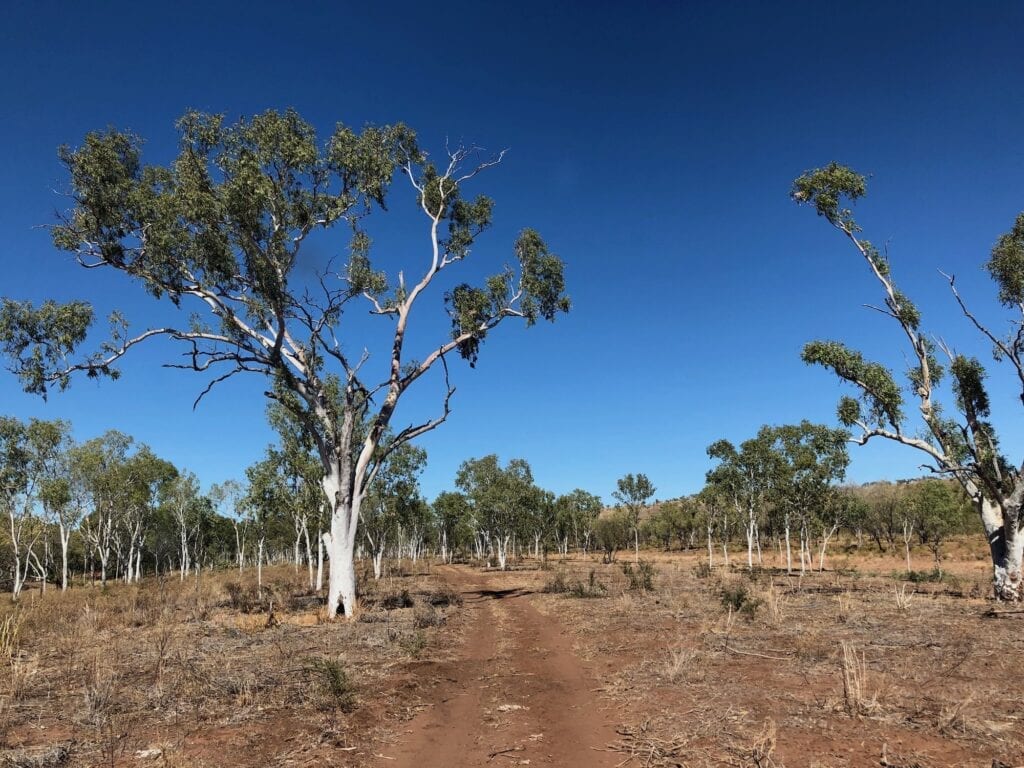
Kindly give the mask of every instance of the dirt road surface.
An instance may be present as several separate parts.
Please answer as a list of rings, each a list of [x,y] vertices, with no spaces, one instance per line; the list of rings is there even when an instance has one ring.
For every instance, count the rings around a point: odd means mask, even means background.
[[[573,651],[570,635],[557,617],[541,613],[531,604],[528,591],[510,589],[501,574],[489,574],[450,565],[437,572],[462,595],[469,614],[468,633],[458,659],[432,671],[441,678],[427,707],[408,723],[392,745],[385,745],[375,759],[375,765],[397,768],[454,768],[464,766],[555,765],[563,768],[615,766],[622,759],[604,748],[616,739],[614,713],[604,710],[595,689],[600,685]]]

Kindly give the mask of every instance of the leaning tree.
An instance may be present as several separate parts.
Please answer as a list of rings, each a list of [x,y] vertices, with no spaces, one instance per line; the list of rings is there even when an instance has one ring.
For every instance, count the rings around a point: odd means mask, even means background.
[[[895,284],[887,257],[859,234],[861,230],[847,205],[866,194],[865,177],[834,162],[824,168],[807,172],[794,181],[791,196],[798,204],[809,204],[850,242],[882,288],[882,306],[871,307],[894,320],[910,351],[906,385],[901,388],[892,370],[837,341],[816,341],[805,345],[802,356],[806,363],[822,365],[857,389],[857,397],[843,396],[837,414],[844,425],[860,431],[851,440],[862,445],[877,437],[912,447],[928,456],[933,472],[954,478],[965,490],[982,522],[989,543],[994,575],[994,592],[997,599],[1017,601],[1022,597],[1022,559],[1024,540],[1019,521],[1024,490],[1020,470],[1001,453],[985,384],[986,370],[978,359],[958,353],[923,332],[920,312]],[[958,294],[953,276],[946,276],[962,314],[991,342],[996,360],[1010,362],[1024,391],[1024,214],[1019,215],[1010,231],[999,238],[985,267],[998,286],[998,300],[1013,312],[1009,336],[1000,336],[981,323]],[[916,401],[924,429],[913,432],[903,406],[905,395]],[[954,406],[941,407],[939,387],[947,366],[951,377]],[[946,365],[939,363],[940,353],[946,357]]]
[[[360,133],[340,124],[325,143],[318,142],[312,127],[291,110],[272,111],[228,125],[222,116],[188,112],[179,122],[180,152],[169,165],[143,165],[138,138],[115,130],[87,135],[81,147],[59,152],[71,178],[72,211],[52,230],[55,245],[74,254],[82,268],[123,272],[150,294],[196,314],[180,323],[131,332],[122,314],[111,315],[111,337],[96,353],[77,356],[95,316],[88,302],[32,304],[5,300],[0,308],[0,341],[27,391],[45,395],[50,387],[66,388],[73,373],[116,377],[116,363],[134,346],[163,339],[179,346],[185,357],[170,357],[167,365],[209,374],[200,399],[215,385],[235,375],[249,372],[265,378],[267,395],[293,413],[316,445],[332,519],[324,540],[330,557],[328,613],[352,615],[355,603],[354,555],[360,508],[368,488],[388,452],[441,424],[449,414],[448,358],[455,353],[474,363],[486,335],[509,317],[531,324],[568,310],[561,263],[534,230],[522,230],[514,244],[519,271],[506,266],[480,284],[458,283],[442,294],[452,333],[414,355],[406,354],[406,337],[415,304],[442,272],[467,258],[479,235],[491,225],[493,202],[486,197],[463,198],[463,189],[479,172],[501,161],[502,154],[483,159],[478,148],[447,149],[443,162],[434,164],[405,125],[364,128]],[[384,207],[394,179],[404,177],[425,227],[423,260],[390,277],[373,263],[366,218]],[[445,391],[437,415],[399,427],[382,451],[381,444],[404,392],[432,369],[444,370]],[[313,238],[324,248],[323,230],[341,230],[348,251],[344,266],[319,268],[304,243]],[[349,316],[358,305],[389,324],[379,378],[366,365],[376,334]],[[354,428],[364,420],[371,425],[362,436]]]

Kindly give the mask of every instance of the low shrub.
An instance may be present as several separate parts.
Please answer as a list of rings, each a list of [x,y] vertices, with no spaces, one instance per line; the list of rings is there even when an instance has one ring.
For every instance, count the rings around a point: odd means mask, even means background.
[[[425,603],[414,608],[413,626],[417,629],[440,626],[444,624],[446,619],[442,613],[429,603]]]
[[[236,581],[229,581],[224,584],[224,589],[228,597],[228,605],[233,609],[247,614],[264,612],[269,610],[270,602],[274,600],[274,590],[269,586],[264,586],[261,595],[258,587],[254,584],[244,585]]]
[[[446,585],[427,594],[425,599],[428,604],[435,607],[461,606],[463,602],[462,595],[455,591],[450,586]]]
[[[706,562],[701,561],[692,570],[694,577],[700,579],[706,579],[710,577],[712,573],[712,567]]]
[[[554,576],[542,587],[542,592],[552,594],[564,594],[570,591],[571,585],[567,579],[565,572],[560,570],[556,572]]]
[[[569,581],[563,571],[558,571],[554,577],[542,587],[543,592],[551,594],[561,594],[569,597],[582,598],[591,598],[602,597],[607,594],[607,587],[597,579],[596,572],[592,569],[589,573],[587,582],[578,581]]]
[[[356,706],[356,690],[340,661],[321,657],[307,659],[305,667],[306,672],[312,677],[329,708],[338,709],[344,712],[352,712]]]
[[[589,573],[587,583],[578,581],[569,589],[569,595],[578,598],[593,598],[604,597],[607,593],[607,588],[604,584],[597,580],[595,571],[592,569]]]
[[[425,634],[422,629],[416,629],[413,633],[402,637],[399,641],[399,646],[407,653],[414,658],[418,658],[427,645],[427,639]]]
[[[654,591],[653,579],[655,572],[654,566],[650,561],[640,560],[636,563],[636,567],[629,563],[623,563],[622,570],[628,581],[628,586],[631,591]]]
[[[407,589],[404,589],[400,592],[392,592],[387,594],[381,599],[380,604],[385,610],[392,610],[413,607],[415,603],[414,599]]]
[[[745,616],[748,620],[753,619],[757,610],[762,604],[762,600],[752,595],[745,584],[740,583],[733,586],[723,586],[720,597],[723,606]]]

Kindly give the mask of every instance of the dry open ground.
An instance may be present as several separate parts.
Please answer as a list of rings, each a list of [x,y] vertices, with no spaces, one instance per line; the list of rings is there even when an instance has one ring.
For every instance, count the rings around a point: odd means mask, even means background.
[[[581,556],[501,573],[464,565],[420,565],[366,588],[359,620],[330,624],[291,568],[270,569],[268,593],[258,600],[251,573],[216,572],[188,582],[152,579],[140,586],[80,587],[65,595],[32,593],[0,613],[3,688],[0,708],[1,766],[479,766],[504,765],[607,766],[983,766],[1024,764],[1024,708],[1016,671],[1024,657],[1021,615],[988,616],[986,565],[969,541],[957,544],[945,581],[908,584],[900,578],[902,558],[835,553],[825,573],[786,577],[772,558],[750,575],[734,552],[732,567],[703,568],[707,553],[643,553],[655,565],[653,591],[631,590],[620,565]]]

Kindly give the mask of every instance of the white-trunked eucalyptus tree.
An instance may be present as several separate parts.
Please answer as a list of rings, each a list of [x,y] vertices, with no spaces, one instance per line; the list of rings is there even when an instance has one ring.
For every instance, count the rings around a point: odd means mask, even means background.
[[[966,492],[981,519],[989,543],[993,569],[994,592],[997,599],[1015,601],[1022,599],[1022,557],[1024,546],[1020,516],[1024,487],[1020,471],[1001,454],[996,431],[991,423],[990,400],[983,381],[987,373],[979,361],[941,346],[948,363],[958,419],[949,415],[953,410],[941,408],[936,390],[945,372],[936,355],[936,344],[920,329],[921,313],[895,285],[887,257],[859,234],[861,230],[844,204],[855,201],[866,193],[866,178],[846,167],[835,164],[805,173],[794,182],[791,194],[796,203],[809,204],[849,240],[883,290],[883,306],[873,307],[896,322],[911,351],[906,392],[916,400],[925,429],[920,433],[908,433],[903,391],[890,369],[835,341],[815,341],[804,346],[804,362],[825,366],[859,390],[858,398],[842,397],[837,412],[844,426],[861,430],[852,440],[863,445],[876,436],[918,449],[930,458],[932,471],[955,478]],[[954,296],[964,314],[993,345],[996,359],[1010,362],[1024,388],[1024,214],[1020,214],[1011,230],[998,240],[985,267],[999,287],[998,300],[1015,313],[1007,338],[998,337],[975,318],[957,293],[952,276],[948,278]]]
[[[30,304],[5,300],[0,311],[0,341],[27,391],[43,394],[53,385],[66,388],[73,373],[116,376],[115,364],[130,348],[161,337],[185,347],[185,363],[168,364],[213,374],[200,398],[216,384],[243,371],[267,377],[267,395],[292,411],[316,444],[331,512],[330,531],[325,537],[330,559],[328,613],[352,615],[355,604],[354,555],[360,506],[381,461],[392,450],[445,421],[453,388],[447,384],[447,357],[455,352],[473,363],[486,334],[507,318],[520,318],[528,325],[568,310],[561,263],[534,230],[523,230],[514,244],[519,272],[506,267],[477,287],[464,282],[443,293],[452,333],[414,359],[406,354],[405,341],[414,306],[440,273],[466,259],[477,237],[491,224],[492,201],[484,196],[464,200],[462,188],[483,169],[500,162],[501,155],[477,163],[478,149],[455,149],[436,166],[418,146],[415,134],[405,126],[367,127],[358,133],[340,124],[324,145],[295,111],[269,112],[229,125],[221,116],[189,112],[178,122],[181,138],[179,156],[167,166],[143,166],[137,137],[116,131],[89,134],[80,148],[60,150],[71,177],[74,210],[53,231],[56,246],[74,253],[82,266],[91,270],[107,268],[126,273],[151,294],[203,312],[180,326],[159,326],[132,335],[120,313],[111,315],[112,338],[99,352],[71,364],[68,360],[85,339],[95,313],[87,302]],[[372,264],[365,217],[381,209],[395,176],[404,177],[424,221],[423,256],[391,281]],[[436,365],[444,369],[446,391],[438,414],[395,430],[394,440],[379,450],[401,396]],[[373,339],[345,314],[359,302],[392,325],[386,344],[387,365],[378,379],[363,371]],[[343,271],[318,270],[301,248],[312,232],[341,227],[350,253]],[[365,419],[370,428],[354,445],[354,427]]]

